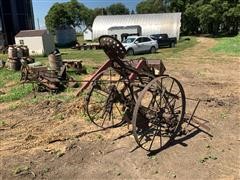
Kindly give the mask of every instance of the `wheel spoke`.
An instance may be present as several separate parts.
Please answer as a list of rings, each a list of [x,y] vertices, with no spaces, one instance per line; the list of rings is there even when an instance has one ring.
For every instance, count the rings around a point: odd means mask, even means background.
[[[102,93],[97,90],[94,92],[97,93],[103,96],[107,97],[108,96]],[[107,95],[109,93],[102,90],[103,93],[104,91]]]
[[[102,111],[102,109],[101,109],[95,113],[92,117],[93,118],[95,118],[96,115]]]
[[[105,115],[105,116],[101,125],[103,127],[104,124],[107,118],[107,114],[109,114],[105,112],[103,116]]]
[[[117,105],[118,104],[114,104],[116,108],[121,116],[124,115],[122,113]]]
[[[183,105],[179,106],[173,109],[174,110],[178,109],[182,107],[182,106]]]
[[[157,133],[154,133],[154,135],[151,142],[149,149],[149,152],[151,150],[153,142],[155,139]],[[155,132],[158,132],[158,125],[157,128]]]
[[[175,79],[169,76],[161,76],[156,78],[149,83],[145,87],[142,91],[142,95],[139,97],[138,101],[139,103],[135,106],[132,119],[133,125],[133,132],[135,139],[138,143],[140,147],[148,151],[152,151],[159,150],[165,146],[170,140],[174,139],[178,132],[183,121],[185,110],[185,95],[182,87],[180,83]],[[146,124],[141,125],[142,118],[138,117],[140,112],[144,112],[145,114]],[[147,104],[144,107],[143,104]]]
[[[124,88],[124,84],[120,82],[122,82],[122,77],[118,75],[119,74],[113,71],[116,70],[111,68],[104,71],[99,74],[95,80],[94,79],[92,84],[93,84],[92,88],[87,95],[86,99],[85,97],[86,106],[85,110],[90,120],[96,125],[102,128],[116,127],[116,126],[122,122],[123,118],[120,118],[124,115],[123,114],[121,110],[123,105],[122,105],[120,99],[119,101],[119,96],[123,96],[120,90],[120,89]],[[117,114],[116,116],[114,115]]]
[[[160,147],[162,147],[162,138],[161,125],[160,126],[160,130],[159,128],[160,136]]]
[[[161,78],[161,82],[160,85],[161,83],[160,91],[161,89],[160,94],[160,108],[162,105],[162,92],[161,94],[162,88],[162,80]]]
[[[170,94],[175,81],[172,79],[172,83],[170,88],[169,90]]]
[[[177,95],[177,98],[180,92],[181,94],[181,91],[180,91],[172,97],[171,101],[168,102],[170,103],[174,100]],[[169,96],[168,95],[168,97],[169,97]],[[175,97],[174,98],[174,96],[175,96]]]

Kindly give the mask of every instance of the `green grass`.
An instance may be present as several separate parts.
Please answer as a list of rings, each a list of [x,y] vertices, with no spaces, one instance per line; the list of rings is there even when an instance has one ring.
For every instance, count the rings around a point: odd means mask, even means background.
[[[7,59],[7,54],[1,54],[0,52],[0,60],[2,60],[6,61]]]
[[[65,90],[65,92],[58,94],[53,94],[46,92],[45,93],[37,94],[35,98],[28,98],[28,99],[26,103],[27,104],[36,104],[43,101],[47,100],[52,101],[59,100],[67,103],[68,102],[73,101],[75,97],[75,94],[73,92],[69,92],[72,90],[68,90],[71,88],[67,88],[67,90]]]
[[[103,51],[101,50],[82,50],[66,49],[60,49],[60,50],[62,54],[62,58],[65,59],[82,59],[82,60],[87,62],[88,63],[98,63],[104,61],[107,57]]]
[[[19,100],[26,96],[32,92],[32,86],[29,84],[25,85],[21,85],[19,84],[15,86],[9,91],[5,94],[4,95],[0,95],[0,103],[3,102],[8,102],[12,101]]]
[[[60,48],[60,50],[62,54],[62,58],[65,59],[79,59],[83,60],[83,64],[87,66],[91,66],[94,64],[101,64],[108,59],[104,52],[101,50],[78,50],[67,48]],[[160,48],[156,54],[150,54],[138,55],[130,57],[126,57],[130,59],[141,57],[143,56],[147,58],[155,59],[172,57],[179,56],[183,50],[184,50],[193,46],[197,43],[196,38],[197,37],[190,37],[184,36],[186,37],[181,37],[175,48]],[[34,56],[35,60],[35,61],[39,61],[46,65],[48,65],[48,57],[36,56]],[[0,59],[4,59],[5,60],[7,59],[7,55],[1,55],[0,53]],[[83,43],[83,36],[78,36],[80,43]],[[183,40],[186,38],[190,38],[190,40],[189,41]]]
[[[217,40],[218,42],[216,46],[210,49],[213,52],[221,53],[225,53],[227,54],[240,56],[240,35],[234,37],[230,37],[218,38]]]
[[[83,64],[89,66],[87,65],[99,64],[99,65],[106,61],[108,59],[104,52],[101,50],[77,50],[66,48],[64,48],[60,49],[63,59],[79,59],[83,60]],[[180,53],[184,50],[193,46],[197,44],[197,42],[196,37],[188,37],[186,36],[181,38],[175,48],[160,48],[156,54],[150,54],[138,55],[127,57],[129,59],[141,57],[143,56],[147,58],[157,59],[162,58],[174,57],[180,55]],[[190,38],[189,42],[185,40],[185,38]]]
[[[50,100],[54,100],[58,99],[65,102],[72,101],[75,97],[75,93],[73,89],[69,88],[66,89],[65,92],[59,94],[53,95],[49,93],[42,93],[41,95],[37,94],[37,98],[32,98],[32,96],[28,96],[32,91],[32,85],[27,83],[24,87],[20,82],[20,72],[11,71],[6,69],[0,69],[0,91],[4,93],[0,93],[0,103],[13,101],[20,100],[23,102],[33,103],[37,103],[47,99]],[[76,50],[68,48],[60,48],[61,53],[63,59],[79,59],[83,61],[83,65],[86,66],[88,74],[96,70],[95,68],[103,64],[108,58],[102,50]],[[148,59],[160,59],[164,58],[181,56],[182,52],[186,49],[194,46],[197,42],[195,37],[189,37],[192,39],[189,41],[183,40],[187,37],[182,37],[175,48],[163,48],[159,49],[157,53],[153,54],[147,54],[127,57],[127,59],[135,59],[142,56]],[[34,56],[35,61],[39,61],[48,66],[48,58],[40,56]],[[75,75],[73,72],[68,74],[72,76],[77,80],[81,80],[85,78],[85,75]],[[7,55],[0,54],[0,59],[7,60]],[[13,109],[18,108],[13,106]]]
[[[7,102],[21,99],[26,96],[32,91],[32,87],[29,84],[24,86],[20,84],[20,72],[13,71],[5,69],[0,69],[0,91],[4,92],[6,94],[1,94],[0,97],[0,103],[3,102]]]
[[[13,71],[5,69],[0,69],[0,89],[4,87],[7,83],[12,82],[16,82],[20,80],[20,73],[18,72]]]

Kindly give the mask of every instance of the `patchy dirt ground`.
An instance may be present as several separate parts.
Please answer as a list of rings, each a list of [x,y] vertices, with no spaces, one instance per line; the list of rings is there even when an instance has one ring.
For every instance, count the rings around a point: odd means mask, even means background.
[[[125,127],[103,131],[99,130],[92,124],[81,118],[82,108],[82,99],[69,103],[63,103],[59,101],[45,101],[31,106],[9,109],[10,104],[0,104],[0,119],[6,123],[0,127],[0,138],[1,144],[0,148],[1,168],[0,175],[1,179],[185,179],[225,179],[229,180],[240,179],[240,125],[239,116],[240,108],[239,104],[240,70],[240,57],[229,56],[222,54],[213,54],[207,50],[215,44],[215,40],[206,38],[198,38],[199,43],[195,46],[184,51],[178,57],[164,60],[168,73],[180,80],[184,87],[187,97],[202,99],[201,103],[196,113],[210,129],[202,128],[214,137],[211,137],[199,130],[192,128],[189,134],[176,141],[169,147],[156,155],[150,156],[142,149],[137,148],[133,136],[128,134],[129,130]],[[190,112],[196,103],[189,100],[187,104],[187,111]]]

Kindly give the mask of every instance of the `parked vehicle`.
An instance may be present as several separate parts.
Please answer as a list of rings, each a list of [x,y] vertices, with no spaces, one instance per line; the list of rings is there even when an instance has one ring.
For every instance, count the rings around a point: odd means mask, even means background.
[[[169,38],[168,35],[169,34],[152,34],[150,37],[158,42],[158,46],[161,47],[159,46],[164,46],[175,47],[176,42],[177,44],[177,39],[178,38],[174,37]]]
[[[158,44],[157,41],[154,40],[149,37],[143,36],[129,36],[127,39],[122,42],[122,43],[126,50],[128,55],[133,55],[135,54],[148,52],[149,53],[155,53],[158,48]]]

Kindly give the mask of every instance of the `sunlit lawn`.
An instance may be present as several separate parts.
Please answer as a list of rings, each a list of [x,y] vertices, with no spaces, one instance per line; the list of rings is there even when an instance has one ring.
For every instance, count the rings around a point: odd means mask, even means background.
[[[7,102],[21,99],[25,97],[32,92],[32,87],[30,84],[23,86],[20,82],[20,72],[15,72],[5,69],[0,69],[0,102]],[[83,61],[83,65],[87,67],[88,73],[92,73],[95,69],[105,62],[108,59],[103,50],[78,50],[67,48],[61,48],[60,50],[62,54],[62,59],[78,59]],[[158,50],[156,54],[148,54],[132,56],[127,57],[127,59],[134,59],[143,56],[149,59],[161,59],[171,57],[176,57],[185,49],[194,46],[197,42],[195,37],[190,37],[190,40],[185,40],[186,37],[182,37],[175,48],[162,48]],[[54,97],[68,99],[73,97],[73,91],[68,88],[63,96],[61,94]],[[40,56],[34,56],[35,60],[40,62],[45,65],[48,65],[48,58]],[[86,76],[84,75],[79,76],[72,73],[69,74],[78,80],[82,79]],[[0,59],[7,60],[7,55],[0,54]],[[53,97],[50,94],[47,98]],[[45,97],[40,97],[43,98]]]
[[[229,54],[231,55],[235,55],[240,56],[240,35],[233,37],[216,38],[218,42],[216,46],[211,49],[211,51],[216,52]]]

